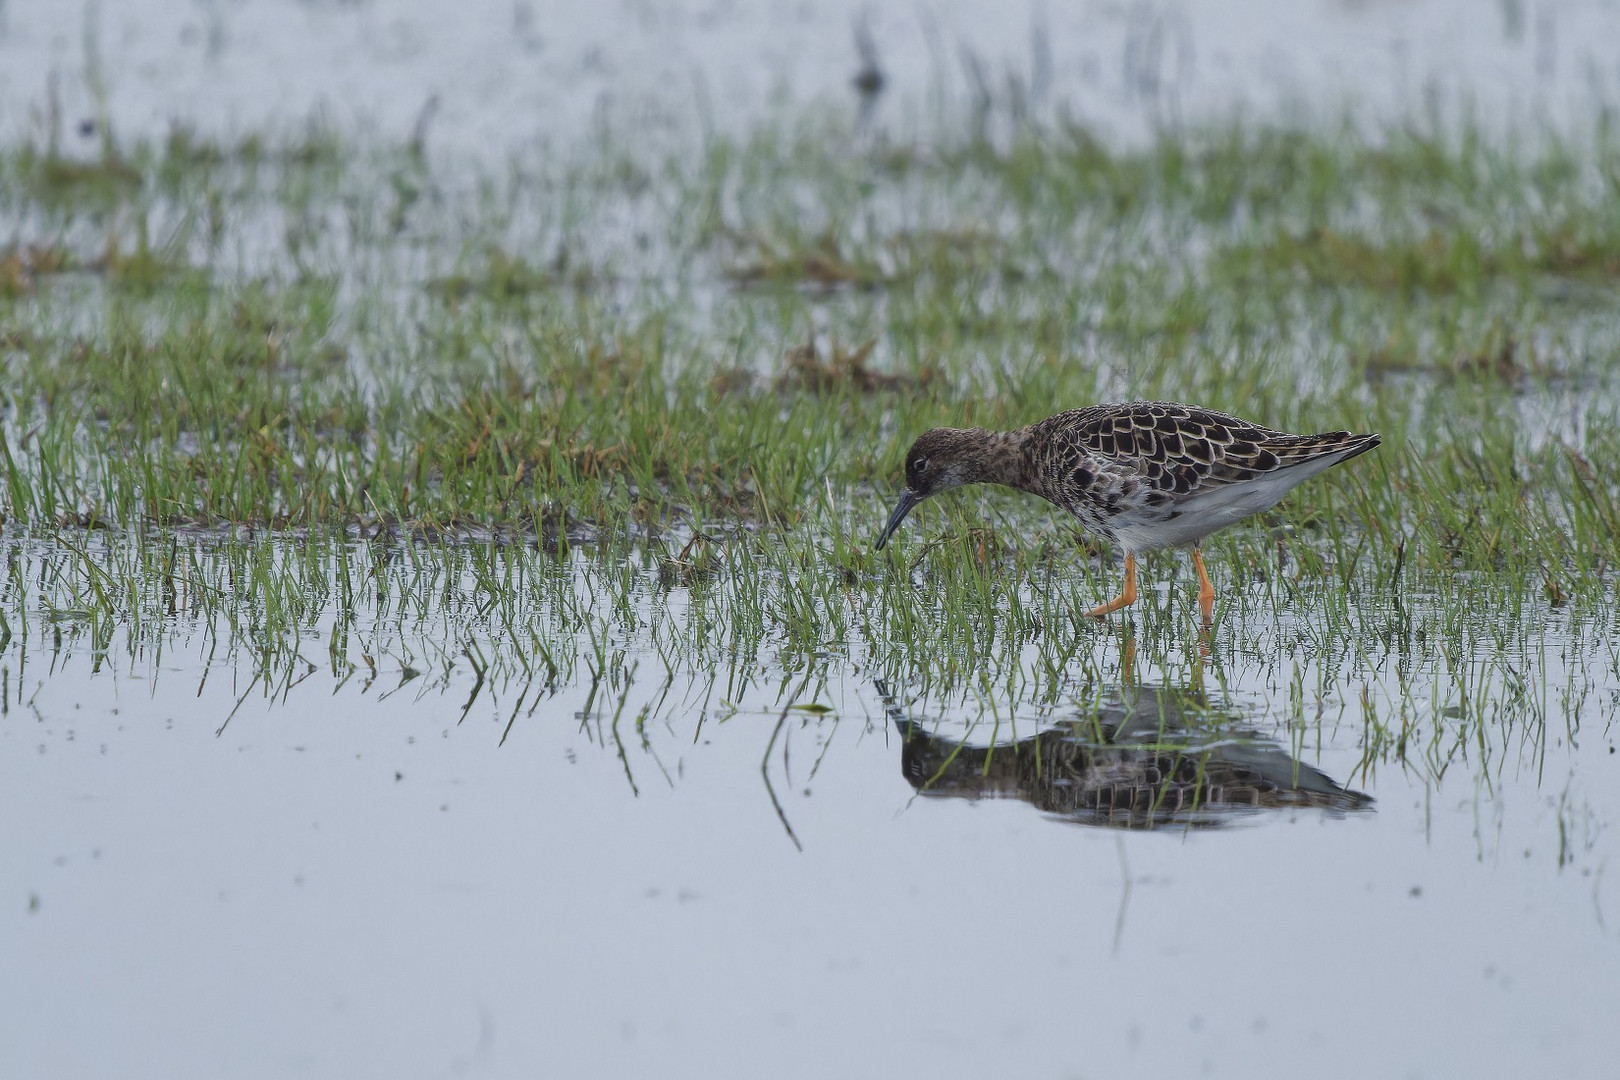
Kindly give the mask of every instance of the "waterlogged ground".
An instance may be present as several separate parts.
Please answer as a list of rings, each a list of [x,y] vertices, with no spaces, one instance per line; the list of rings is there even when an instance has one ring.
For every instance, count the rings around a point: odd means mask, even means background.
[[[1276,579],[1239,589],[1203,657],[1185,568],[1125,625],[1075,625],[1055,612],[1091,596],[1077,574],[1021,597],[1042,619],[1022,627],[948,627],[981,653],[954,673],[893,640],[897,588],[928,609],[929,581],[888,569],[821,608],[828,638],[808,650],[768,614],[756,631],[730,607],[743,592],[768,613],[793,604],[784,573],[683,586],[632,552],[554,557],[524,546],[439,553],[383,542],[341,547],[213,540],[182,545],[171,617],[160,580],[109,621],[81,607],[89,564],[49,546],[9,541],[0,791],[9,956],[7,1070],[17,1075],[720,1075],[902,1072],[1090,1075],[1098,1066],[1235,1073],[1253,1062],[1313,1056],[1330,1075],[1604,1074],[1615,974],[1614,823],[1620,810],[1613,609],[1576,613],[1493,593],[1362,597],[1344,625],[1319,587],[1275,602]],[[1165,801],[1146,811],[1122,793],[1177,751],[1215,783],[1195,813]],[[354,600],[265,618],[260,588],[274,577],[355,582]],[[1072,797],[1084,781],[1066,744],[1107,759],[1114,809]],[[140,579],[126,542],[90,538],[87,558]],[[234,578],[245,599],[232,618],[201,615]],[[505,583],[500,598],[480,594],[488,573]]]
[[[461,11],[326,4],[159,11],[132,2],[61,13],[0,9],[0,940],[0,1077],[423,1076],[1232,1075],[1301,1062],[1318,1076],[1608,1076],[1620,1051],[1620,893],[1609,872],[1620,813],[1620,364],[1620,165],[1606,12],[1594,5],[1349,7],[1221,20],[1149,4],[1006,16],[800,12],[791,34],[769,6],[694,14],[670,4],[566,23],[528,5]],[[934,424],[1016,426],[1069,406],[1130,397],[1189,399],[1295,430],[1378,430],[1384,444],[1205,546],[1218,591],[1214,631],[1201,634],[1185,558],[1147,557],[1137,606],[1104,624],[1082,614],[1119,588],[1117,556],[1032,499],[981,490],[930,501],[876,554],[909,439]]]

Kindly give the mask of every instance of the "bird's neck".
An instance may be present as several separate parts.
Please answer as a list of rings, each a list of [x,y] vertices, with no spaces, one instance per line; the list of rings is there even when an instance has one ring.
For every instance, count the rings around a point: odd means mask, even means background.
[[[1010,431],[973,430],[977,452],[973,457],[973,470],[967,482],[996,484],[1036,493],[1028,468],[1025,447],[1028,429],[1018,429]]]

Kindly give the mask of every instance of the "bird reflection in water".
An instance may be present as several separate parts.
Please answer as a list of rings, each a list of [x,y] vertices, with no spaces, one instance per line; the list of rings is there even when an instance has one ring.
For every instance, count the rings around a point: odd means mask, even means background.
[[[1212,710],[1201,693],[1164,686],[1122,685],[1102,702],[1059,726],[1011,744],[974,746],[929,733],[908,717],[880,680],[876,686],[902,739],[902,770],[909,783],[923,796],[963,798],[1008,797],[1021,799],[1041,810],[1080,824],[1147,830],[1167,825],[1220,826],[1240,816],[1278,808],[1317,808],[1341,812],[1369,809],[1371,797],[1345,788],[1320,771],[1295,759],[1275,742],[1233,723],[1235,715]]]

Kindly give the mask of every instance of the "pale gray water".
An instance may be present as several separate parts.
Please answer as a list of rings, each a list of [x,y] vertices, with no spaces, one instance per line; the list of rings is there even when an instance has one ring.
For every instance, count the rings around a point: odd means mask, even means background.
[[[1371,808],[1254,810],[1220,827],[1140,832],[1075,823],[1015,799],[916,798],[863,644],[852,640],[790,676],[769,653],[708,679],[677,666],[671,683],[651,639],[686,624],[684,589],[663,596],[650,581],[637,589],[638,629],[609,648],[611,678],[593,693],[584,670],[549,694],[544,675],[491,674],[462,720],[476,676],[428,618],[421,638],[361,614],[348,670],[331,667],[329,621],[314,624],[270,696],[251,682],[253,636],[210,637],[184,622],[132,651],[128,629],[113,629],[98,667],[93,637],[69,620],[59,652],[47,617],[12,614],[0,732],[1,1073],[18,1077],[690,1076],[1231,1074],[1296,1061],[1322,1076],[1606,1076],[1613,1061],[1620,893],[1609,874],[1620,801],[1615,713],[1620,684],[1607,628],[1528,605],[1522,647],[1451,670],[1433,657],[1353,641],[1323,652],[1287,644],[1322,601],[1308,597],[1273,619],[1259,593],[1225,625],[1210,661],[1190,665],[1175,634],[1144,638],[1129,685],[1185,687],[1197,671],[1223,716],[1206,738],[1301,762],[1377,799]],[[988,666],[995,688],[942,696],[897,684],[899,716],[978,747],[1085,718],[1124,673],[1119,624],[1098,628],[1054,694],[1033,652]],[[1363,764],[1363,699],[1383,716],[1409,715],[1408,761]],[[500,650],[501,632],[453,618],[482,651]],[[1460,715],[1487,709],[1484,741]],[[1512,671],[1530,668],[1530,695],[1516,693]],[[1414,597],[1413,625],[1432,624]]]
[[[942,99],[964,110],[986,89],[1002,104],[1017,96],[1038,116],[1063,108],[1112,137],[1137,138],[1157,126],[1232,115],[1271,116],[1299,109],[1390,120],[1470,104],[1491,125],[1584,122],[1594,104],[1620,92],[1620,10],[1610,3],[1455,0],[1397,3],[1267,0],[1222,4],[1090,0],[1074,4],[949,0],[907,5],[781,0],[669,0],[580,4],[540,0],[404,0],[397,2],[99,0],[86,3],[12,0],[0,8],[0,131],[11,137],[41,130],[53,79],[67,125],[96,114],[96,87],[120,136],[164,135],[176,123],[216,134],[296,127],[318,115],[345,132],[358,127],[402,139],[414,129],[428,100],[438,101],[426,131],[435,150],[497,161],[540,144],[572,144],[602,122],[640,138],[686,142],[707,128],[738,132],[786,108],[817,102],[855,110],[854,80],[862,67],[853,29],[864,15],[887,84],[871,118],[876,125],[906,129]]]
[[[71,611],[53,620],[31,593],[9,599],[0,749],[0,1077],[439,1077],[1232,1074],[1283,1067],[1323,1076],[1609,1076],[1620,1047],[1610,1014],[1620,995],[1620,897],[1608,874],[1620,804],[1614,616],[1583,623],[1532,602],[1506,636],[1539,644],[1477,669],[1400,656],[1382,641],[1317,655],[1292,633],[1320,613],[1308,596],[1277,617],[1234,623],[1211,662],[1210,695],[1260,735],[1377,802],[1360,813],[1268,810],[1213,830],[1119,831],[1050,818],[1024,802],[915,798],[862,641],[832,641],[801,692],[802,659],[762,653],[713,685],[684,671],[670,686],[645,634],[613,645],[635,680],[594,698],[581,671],[546,696],[509,673],[462,711],[476,681],[453,639],[367,635],[380,674],[334,675],[328,662],[330,615],[308,628],[302,681],[269,700],[253,679],[251,626],[217,651],[194,626],[134,650],[120,622],[100,664]],[[319,113],[340,129],[408,133],[431,96],[433,152],[500,157],[582,138],[599,121],[678,142],[808,103],[855,110],[854,5],[227,3],[130,3],[0,5],[0,128],[11,138],[41,130],[53,71],[67,129],[94,112],[84,30],[88,20],[118,135],[163,134],[174,121],[221,133],[298,126]],[[1603,4],[1046,5],[1051,75],[1037,95],[1036,8],[958,3],[871,12],[871,30],[890,82],[872,122],[903,127],[926,113],[934,86],[970,108],[965,41],[999,87],[1016,73],[1042,110],[1066,105],[1121,138],[1206,115],[1347,106],[1376,119],[1474,99],[1489,119],[1576,118],[1615,89],[1616,9]],[[906,713],[945,735],[986,744],[994,717],[1029,733],[1083,713],[1088,687],[1065,684],[1048,707],[1011,699],[999,682],[940,702],[898,683]],[[1383,718],[1409,711],[1419,743],[1407,763],[1363,771],[1362,693]],[[1186,667],[1162,641],[1137,657],[1142,680],[1181,684]],[[1458,678],[1492,716],[1490,741],[1460,738]],[[1118,674],[1121,644],[1112,627],[1087,646],[1088,664]],[[1301,730],[1289,699],[1296,661],[1307,693]],[[778,732],[783,706],[810,699],[834,711],[793,713]],[[395,690],[403,662],[423,673]],[[773,789],[802,852],[770,803]]]

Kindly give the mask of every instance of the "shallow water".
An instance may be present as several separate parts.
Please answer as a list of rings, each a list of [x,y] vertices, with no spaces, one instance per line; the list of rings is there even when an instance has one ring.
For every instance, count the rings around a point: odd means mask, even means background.
[[[829,601],[766,557],[720,560],[712,580],[663,580],[644,551],[546,556],[528,546],[373,544],[182,533],[194,579],[156,570],[171,538],[27,536],[5,522],[0,608],[0,1077],[694,1076],[1232,1074],[1291,1060],[1322,1076],[1609,1076],[1620,1045],[1609,1016],[1620,997],[1620,893],[1608,875],[1620,813],[1620,637],[1612,594],[1560,606],[1484,578],[1348,586],[1221,566],[1222,621],[1202,654],[1184,568],[1159,572],[1129,620],[1098,627],[1066,618],[1098,599],[1062,568],[1021,585],[1018,616],[992,607],[904,646],[893,594],[910,591],[925,616],[943,573],[900,571]],[[423,119],[430,154],[491,164],[581,142],[600,129],[688,148],[804,107],[856,112],[855,5],[421,3],[169,4],[0,5],[0,133],[11,142],[47,128],[53,81],[69,151],[95,154],[96,78],[118,138],[297,129],[316,114],[345,134],[399,141]],[[996,97],[995,123],[1068,109],[1105,136],[1130,139],[1209,116],[1350,112],[1375,120],[1477,102],[1487,123],[1584,123],[1616,87],[1610,5],[1429,4],[1034,5],[1015,11],[963,2],[868,13],[887,82],[862,130],[926,130],[929,110],[972,114],[979,75]],[[287,222],[274,212],[232,226],[247,237],[206,263],[241,279],[286,265]],[[1583,430],[1586,384],[1513,396],[1534,441]],[[420,252],[381,281],[436,276],[467,241],[450,198]],[[371,281],[362,227],[306,241],[334,274]],[[718,276],[689,290],[722,327],[752,303]],[[53,320],[94,329],[103,309],[59,291],[42,300]],[[1433,413],[1465,391],[1399,373]],[[1574,337],[1570,352],[1611,353],[1608,321]],[[518,250],[550,252],[556,238],[520,221]],[[628,216],[603,246],[630,250]],[[658,278],[658,240],[636,267]]]
[[[1620,80],[1609,45],[1620,33],[1620,13],[1604,2],[1548,4],[1443,0],[1390,4],[1256,0],[1214,6],[1171,3],[986,4],[965,0],[879,7],[852,0],[809,5],[777,0],[692,0],[586,5],[508,0],[374,4],[305,2],[169,4],[156,0],[104,0],[87,4],[8,4],[0,9],[0,133],[37,133],[47,120],[52,90],[69,127],[103,113],[122,137],[163,136],[177,123],[217,136],[297,126],[318,115],[344,131],[367,129],[393,142],[420,130],[447,157],[472,156],[496,162],[533,148],[572,143],[604,125],[642,139],[684,141],[704,131],[743,132],[781,110],[813,103],[859,112],[857,25],[866,25],[885,82],[882,94],[864,106],[870,126],[903,130],[940,103],[969,108],[990,96],[1036,118],[1062,109],[1116,138],[1138,138],[1164,126],[1230,116],[1343,110],[1372,121],[1472,107],[1482,120],[1527,128],[1585,118]]]
[[[1185,579],[1151,591],[1132,621],[1088,630],[1073,661],[1055,673],[1029,639],[952,684],[942,655],[912,666],[850,640],[798,661],[773,653],[774,616],[753,656],[659,649],[660,634],[695,618],[702,601],[633,569],[627,599],[639,629],[614,633],[602,669],[584,644],[572,676],[524,675],[507,632],[472,605],[405,616],[411,590],[391,585],[386,604],[358,602],[341,649],[330,608],[290,633],[127,611],[103,631],[73,609],[61,552],[12,544],[13,581],[40,582],[37,603],[9,591],[0,766],[0,948],[10,959],[0,994],[6,1076],[680,1075],[974,1074],[1233,1073],[1263,1062],[1303,1057],[1324,1075],[1604,1075],[1612,1061],[1619,893],[1607,877],[1620,803],[1610,618],[1561,615],[1527,600],[1523,622],[1455,673],[1410,647],[1293,646],[1322,603],[1308,594],[1274,614],[1240,588],[1203,657]],[[1319,794],[1304,805],[1226,807],[1214,786],[1178,810],[1122,817],[1070,802],[1079,751],[1136,786],[1169,749],[1216,783],[1223,759]],[[564,577],[518,578],[519,630],[547,642]],[[1368,746],[1368,708],[1410,736],[1403,753]],[[1450,619],[1417,596],[1404,612],[1421,629]]]

